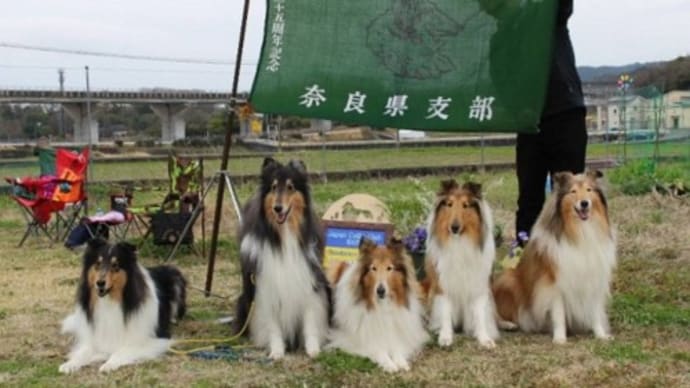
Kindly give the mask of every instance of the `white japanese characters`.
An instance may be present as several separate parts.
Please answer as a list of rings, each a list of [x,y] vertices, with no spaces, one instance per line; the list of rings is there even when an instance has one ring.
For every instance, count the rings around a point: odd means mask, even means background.
[[[367,96],[359,91],[354,92],[356,93],[349,93],[345,108],[344,109],[344,113],[353,112],[353,111],[362,114],[365,112],[364,108],[364,104]]]
[[[493,116],[493,112],[492,105],[495,100],[493,96],[483,97],[478,95],[474,98],[469,106],[469,119],[473,120],[484,121],[492,120]],[[428,100],[425,119],[428,120],[436,119],[443,120],[448,120],[450,116],[449,110],[453,101],[450,97],[439,96]],[[392,118],[405,116],[409,109],[408,102],[408,95],[404,94],[388,96],[386,104],[382,108],[381,114]],[[327,101],[326,90],[317,84],[313,84],[315,85],[304,87],[305,93],[299,96],[300,100],[299,105],[303,105],[307,108],[318,107],[323,103]],[[346,100],[344,104],[343,113],[362,115],[366,113],[367,94],[359,90],[353,92],[349,92]]]
[[[395,95],[388,98],[386,106],[383,114],[392,117],[403,116],[405,112],[408,108],[407,104],[406,104],[408,96],[406,95]]]
[[[324,96],[325,90],[321,88],[316,83],[310,87],[305,87],[306,93],[300,96],[301,100],[300,105],[304,105],[308,108],[314,106],[318,107],[321,103],[326,101],[326,97]]]
[[[276,0],[275,8],[276,12],[273,19],[270,32],[271,36],[270,42],[272,46],[271,46],[268,57],[268,64],[265,69],[271,72],[276,72],[279,70],[282,57],[283,40],[283,36],[285,29],[285,19],[284,15],[285,5],[285,0]]]
[[[449,105],[452,100],[451,98],[445,98],[440,96],[429,100],[429,108],[427,109],[427,113],[431,113],[425,118],[430,119],[435,118],[439,118],[443,120],[447,120],[449,116],[445,112]]]
[[[470,106],[469,119],[475,119],[481,122],[487,120],[491,120],[493,117],[493,112],[491,106],[495,99],[494,97],[486,97],[476,96],[471,105]]]

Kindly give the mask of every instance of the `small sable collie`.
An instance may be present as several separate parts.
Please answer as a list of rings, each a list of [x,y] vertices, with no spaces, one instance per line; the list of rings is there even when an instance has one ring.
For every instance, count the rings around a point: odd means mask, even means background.
[[[491,209],[481,196],[481,184],[467,182],[461,188],[456,181],[452,180],[442,181],[434,210],[429,217],[427,250],[425,266],[427,276],[423,283],[431,306],[430,328],[439,332],[438,341],[439,346],[448,346],[452,344],[454,329],[460,325],[464,332],[476,338],[483,347],[495,347],[494,340],[498,338],[495,316],[495,309],[490,286],[490,278],[495,255],[495,243],[493,237],[493,222]]]
[[[611,277],[616,261],[616,245],[614,232],[609,222],[606,199],[597,182],[602,175],[598,170],[583,174],[574,175],[568,172],[553,174],[554,190],[539,216],[517,267],[501,274],[493,284],[493,288],[499,319],[517,324],[523,331],[552,331],[554,343],[565,343],[567,328],[572,332],[591,330],[597,338],[610,339],[606,308]]]
[[[351,265],[342,261],[328,273],[334,288],[334,327],[330,334],[330,347],[339,348],[347,352],[370,358],[386,371],[409,370],[410,359],[420,352],[428,338],[424,325],[423,307],[420,300],[419,290],[411,258],[405,254],[402,241],[393,239],[384,247],[377,247],[374,242],[363,237],[359,246],[360,257],[358,263]]]
[[[62,334],[72,334],[76,340],[66,362],[59,367],[60,372],[69,373],[96,362],[105,361],[98,370],[102,372],[112,371],[122,366],[157,357],[167,351],[170,344],[170,324],[184,315],[186,308],[186,282],[179,270],[170,266],[160,266],[147,269],[138,264],[134,246],[126,243],[111,245],[102,240],[92,240],[84,254],[82,272],[77,294],[77,309],[62,322]]]
[[[259,190],[243,210],[243,223],[240,235],[240,252],[243,289],[238,301],[234,327],[234,332],[238,333],[249,319],[249,334],[254,344],[268,349],[271,359],[283,358],[286,348],[291,351],[301,345],[312,358],[318,354],[326,338],[331,312],[331,290],[322,269],[323,244],[319,222],[312,209],[306,166],[300,161],[291,161],[285,166],[271,158],[266,158],[263,164]]]

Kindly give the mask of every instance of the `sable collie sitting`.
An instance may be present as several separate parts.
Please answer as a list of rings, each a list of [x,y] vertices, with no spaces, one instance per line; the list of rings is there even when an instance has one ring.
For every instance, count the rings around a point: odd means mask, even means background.
[[[255,345],[268,348],[270,358],[277,359],[284,357],[285,350],[303,346],[309,356],[313,357],[318,354],[326,338],[330,315],[330,288],[322,269],[323,245],[319,223],[312,209],[306,166],[300,161],[291,161],[285,166],[270,158],[266,158],[263,164],[259,190],[243,210],[243,223],[240,235],[240,250],[243,290],[238,302],[234,330],[239,332],[249,318],[249,333]]]
[[[330,279],[334,287],[334,327],[331,332],[329,346],[339,348],[347,352],[367,357],[387,371],[410,370],[409,362],[422,348],[428,338],[424,326],[423,311],[414,269],[410,257],[406,255],[401,241],[393,239],[384,247],[377,247],[374,242],[363,237],[359,246],[360,257],[358,262],[353,265],[343,262],[333,268]]]
[[[612,272],[616,261],[616,245],[614,232],[609,222],[606,199],[597,182],[602,173],[596,171],[576,175],[566,172],[553,174],[554,192],[547,201],[534,226],[529,240],[517,267],[500,275],[492,287],[500,319],[516,323],[523,331],[551,331],[554,343],[566,343],[566,330],[575,331],[591,330],[597,338],[610,339],[606,309]]]
[[[495,255],[495,243],[493,237],[493,222],[491,210],[481,195],[481,185],[474,183],[466,183],[461,188],[455,180],[442,181],[434,210],[430,216],[428,226],[428,240],[425,264],[427,277],[424,281],[431,307],[430,327],[438,332],[438,345],[443,346],[452,345],[454,329],[460,325],[464,332],[476,338],[483,347],[494,347],[498,334],[495,318],[495,310],[490,285],[490,278]]]
[[[111,245],[102,240],[91,240],[84,255],[82,273],[78,288],[76,310],[63,321],[61,333],[74,335],[76,341],[66,361],[58,368],[61,373],[69,373],[96,362],[106,361],[98,370],[102,372],[114,370],[122,366],[158,357],[168,350],[170,343],[170,323],[184,315],[186,308],[186,282],[179,270],[170,266],[160,266],[147,269],[138,264],[134,246],[126,243]]]

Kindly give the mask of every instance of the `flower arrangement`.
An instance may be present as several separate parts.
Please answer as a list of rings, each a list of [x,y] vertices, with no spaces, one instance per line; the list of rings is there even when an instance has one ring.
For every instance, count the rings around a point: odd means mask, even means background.
[[[504,269],[515,268],[519,262],[521,256],[523,251],[523,247],[527,242],[529,240],[529,236],[527,232],[521,231],[518,234],[516,239],[511,243],[509,251],[507,255],[501,260],[500,264]]]
[[[424,264],[424,259],[426,251],[427,231],[425,227],[418,226],[412,232],[403,239],[403,242],[407,250],[412,257],[416,272],[417,278],[421,280],[425,277]]]
[[[403,239],[403,243],[410,254],[424,254],[426,250],[427,231],[426,228],[420,226],[415,228],[412,232]]]

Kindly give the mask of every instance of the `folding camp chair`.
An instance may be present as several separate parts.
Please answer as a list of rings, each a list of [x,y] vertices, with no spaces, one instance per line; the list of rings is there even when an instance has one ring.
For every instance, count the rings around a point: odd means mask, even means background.
[[[168,159],[169,191],[161,203],[140,208],[130,208],[136,222],[144,227],[145,231],[142,243],[152,234],[155,245],[173,245],[181,238],[182,242],[193,246],[193,236],[191,230],[183,237],[181,234],[193,211],[198,206],[204,206],[200,202],[203,183],[203,159],[199,158],[195,160],[187,157],[171,154]],[[202,236],[205,236],[205,217],[202,211]],[[202,246],[202,253],[206,247]]]
[[[51,240],[63,239],[66,234],[79,216],[86,203],[85,184],[86,173],[89,151],[85,149],[78,153],[63,149],[58,149],[54,151],[55,159],[55,175],[51,175],[49,171],[42,171],[43,175],[37,178],[5,178],[12,186],[11,196],[20,207],[27,220],[27,228],[19,244],[20,247],[32,233],[36,235],[44,234]],[[53,214],[57,214],[53,225],[49,224]]]

